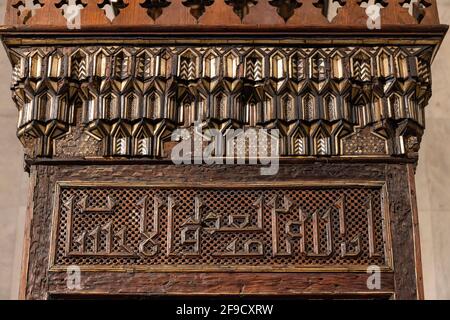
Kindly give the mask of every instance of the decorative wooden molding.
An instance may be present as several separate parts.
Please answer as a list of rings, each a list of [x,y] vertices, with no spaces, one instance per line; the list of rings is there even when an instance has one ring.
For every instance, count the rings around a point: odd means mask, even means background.
[[[179,126],[188,127],[199,121],[205,123],[205,129],[245,128],[251,126],[281,129],[281,155],[324,155],[353,155],[397,155],[417,152],[424,127],[424,110],[430,96],[430,76],[429,65],[434,49],[430,46],[372,47],[344,48],[278,48],[265,46],[251,47],[245,46],[225,47],[160,47],[156,49],[101,47],[67,48],[63,54],[60,49],[32,50],[12,50],[14,69],[13,92],[19,111],[18,135],[26,144],[32,139],[37,139],[41,145],[38,151],[28,156],[68,156],[54,153],[52,149],[54,138],[67,139],[73,133],[91,136],[98,140],[105,140],[103,155],[162,157],[164,153],[163,138]],[[384,150],[366,148],[364,152],[350,149],[346,144],[350,134],[360,135],[365,127],[370,127],[367,134],[387,146]],[[331,141],[323,154],[318,154],[313,151],[317,142],[314,135],[319,127]],[[139,145],[139,139],[151,139],[159,152],[147,148],[145,153],[134,153],[132,145]],[[115,152],[114,142],[117,134],[127,141],[126,152]],[[164,125],[169,131],[163,135],[154,136],[155,130]],[[412,137],[417,141],[417,147],[411,149],[406,141]],[[406,125],[410,128],[407,132],[397,129]],[[48,128],[57,123],[58,131]],[[303,144],[302,150],[294,148],[299,143]],[[361,139],[361,145],[353,148],[361,148],[366,143]],[[79,157],[94,155],[90,152]]]

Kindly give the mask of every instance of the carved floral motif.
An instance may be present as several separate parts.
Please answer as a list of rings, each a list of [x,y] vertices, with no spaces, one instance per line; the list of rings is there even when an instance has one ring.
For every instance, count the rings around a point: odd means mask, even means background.
[[[171,3],[170,1],[166,0],[145,0],[144,2],[140,4],[143,8],[147,9],[147,14],[154,20],[155,20],[162,15],[163,11],[164,8],[168,7]]]
[[[277,13],[287,22],[289,19],[294,13],[295,9],[300,8],[302,4],[299,1],[295,0],[271,0],[273,1],[269,1],[269,4],[277,8]]]
[[[203,15],[206,9],[206,7],[211,6],[214,2],[214,0],[185,0],[184,2],[183,0],[183,5],[190,8],[190,12],[193,17],[197,20]]]

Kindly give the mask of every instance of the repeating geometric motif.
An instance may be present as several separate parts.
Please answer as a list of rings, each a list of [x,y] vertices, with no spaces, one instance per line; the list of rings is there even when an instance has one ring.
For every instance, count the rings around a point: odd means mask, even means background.
[[[286,24],[296,14],[300,15],[305,11],[324,21],[319,23],[334,23],[339,19],[341,10],[352,10],[355,15],[361,14],[369,5],[376,5],[383,9],[380,14],[384,16],[384,11],[390,9],[404,17],[411,16],[411,23],[421,24],[430,9],[434,9],[436,5],[435,0],[397,0],[393,1],[377,0],[357,0],[353,1],[341,0],[316,0],[310,1],[294,0],[195,0],[183,0],[182,5],[187,8],[190,15],[198,22],[208,9],[221,6],[227,7],[243,22],[256,6],[260,8],[265,6],[267,10],[273,7],[274,11],[267,14],[275,14],[282,18]],[[18,23],[31,25],[35,22],[31,19],[42,11],[52,13],[69,7],[71,14],[65,17],[69,20],[73,19],[72,12],[82,15],[82,9],[86,9],[95,14],[102,11],[112,24],[119,14],[123,11],[127,14],[126,8],[130,12],[142,10],[155,22],[162,16],[170,6],[174,6],[174,1],[162,0],[129,1],[123,0],[100,0],[96,3],[82,0],[63,0],[59,1],[41,0],[8,0],[8,4],[18,17]],[[399,10],[394,9],[393,6],[398,6]]]
[[[289,48],[236,46],[232,47],[155,47],[151,48],[127,47],[40,48],[33,50],[10,50],[13,64],[13,96],[19,110],[18,136],[23,140],[38,139],[36,155],[53,156],[53,141],[70,131],[71,126],[83,126],[85,132],[95,138],[104,142],[104,155],[162,157],[165,141],[176,127],[192,127],[195,121],[205,123],[207,128],[217,128],[223,132],[227,129],[254,127],[279,129],[281,134],[281,155],[315,155],[319,156],[342,155],[342,138],[370,126],[375,137],[384,139],[386,146],[384,154],[408,154],[407,139],[412,136],[420,140],[424,127],[424,109],[431,95],[430,66],[432,47],[416,47],[300,48]],[[380,155],[379,147],[369,154]],[[299,149],[299,139],[305,144]]]
[[[371,264],[386,268],[390,267],[389,257],[386,251],[386,213],[383,205],[384,195],[381,187],[338,186],[319,189],[308,187],[290,187],[261,189],[244,187],[229,189],[201,189],[188,186],[163,188],[148,186],[110,187],[81,187],[75,185],[62,187],[55,199],[58,216],[54,226],[58,230],[51,259],[52,268],[74,264],[85,267],[102,266],[116,267],[123,266],[158,268],[162,266],[171,266],[180,270],[196,267],[218,270],[218,266],[234,266],[250,270],[267,266],[276,267],[281,271],[293,269],[313,267],[327,268],[335,266],[362,269]]]

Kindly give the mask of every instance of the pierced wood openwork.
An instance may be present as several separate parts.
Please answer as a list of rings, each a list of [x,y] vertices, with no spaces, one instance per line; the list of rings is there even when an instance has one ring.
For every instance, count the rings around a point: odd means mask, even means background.
[[[277,188],[263,189],[253,186],[215,190],[202,188],[143,186],[109,187],[65,185],[59,186],[57,198],[58,206],[53,224],[55,228],[53,263],[52,269],[60,269],[72,265],[82,266],[86,270],[105,267],[112,270],[116,267],[131,266],[137,269],[152,270],[169,269],[181,271],[200,270],[220,271],[226,269],[245,271],[275,270],[279,271],[305,270],[309,268],[366,270],[366,265],[377,265],[386,269],[391,267],[386,245],[386,221],[382,186],[354,186],[333,188],[329,185],[320,187],[306,187],[290,183]],[[139,213],[135,220],[128,220],[133,213]]]
[[[359,297],[410,299],[423,298],[414,173],[425,125],[425,110],[431,96],[431,64],[448,27],[439,24],[436,0],[247,0],[174,1],[12,0],[7,1],[6,25],[0,29],[13,68],[11,90],[18,112],[17,135],[24,147],[26,169],[30,174],[30,189],[21,292],[22,299],[41,299],[111,295],[117,297],[155,295],[291,295],[295,297]],[[275,176],[260,175],[263,164],[173,164],[170,157],[177,143],[172,136],[181,129],[192,133],[197,123],[201,135],[213,129],[224,135],[232,129],[278,129],[279,163]],[[369,283],[373,269],[380,273],[381,285],[373,287]],[[79,271],[76,285],[68,283],[74,269]],[[252,155],[249,141],[241,150],[246,157]]]

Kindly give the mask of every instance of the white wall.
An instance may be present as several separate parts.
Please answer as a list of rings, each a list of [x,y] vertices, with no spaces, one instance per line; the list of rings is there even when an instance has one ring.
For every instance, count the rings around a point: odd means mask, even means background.
[[[418,199],[419,217],[424,277],[425,294],[427,299],[450,299],[450,234],[449,230],[450,224],[450,146],[447,142],[450,138],[450,92],[449,88],[450,78],[450,34],[448,34],[435,60],[432,68],[433,76],[433,95],[426,112],[426,123],[427,127],[421,146],[419,164],[416,176]],[[441,23],[450,25],[450,0],[438,0]]]
[[[15,134],[16,130],[17,115],[17,111],[11,99],[11,94],[9,88],[11,68],[4,49],[0,49],[0,101],[3,103],[0,106],[0,299],[17,298],[18,292],[22,246],[23,231],[26,203],[26,182],[27,176],[23,170],[23,154],[21,146]],[[0,24],[2,24],[4,15],[6,1],[0,0]]]

